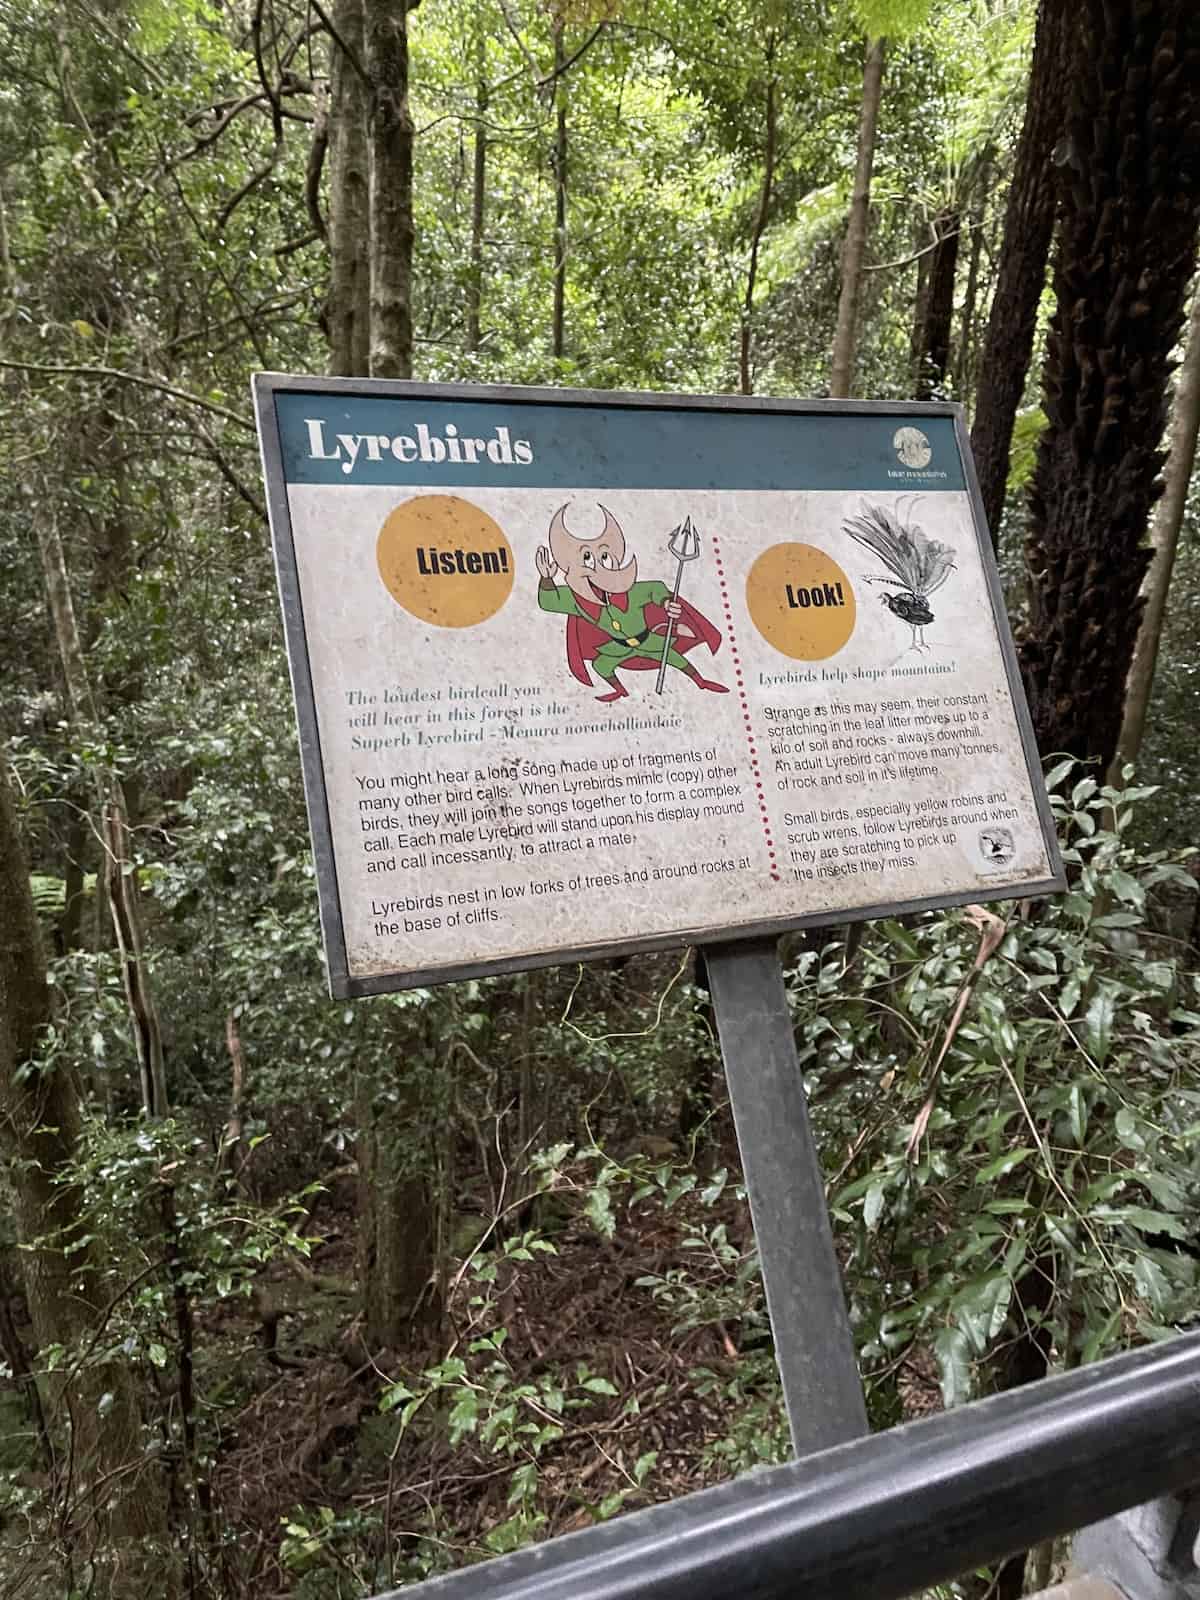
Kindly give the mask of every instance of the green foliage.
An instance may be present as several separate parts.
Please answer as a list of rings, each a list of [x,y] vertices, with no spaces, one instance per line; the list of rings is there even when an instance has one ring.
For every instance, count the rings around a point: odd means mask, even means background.
[[[922,28],[928,20],[935,0],[851,0],[851,7],[859,24],[869,37],[903,38]]]
[[[143,1445],[171,1477],[173,1513],[191,1540],[215,1502],[211,1561],[230,1597],[290,1590],[301,1600],[349,1600],[674,1491],[681,1471],[652,1419],[682,1392],[712,1423],[689,1468],[701,1482],[787,1456],[789,1443],[706,998],[681,954],[356,1002],[326,998],[296,742],[245,391],[251,369],[321,370],[328,259],[304,192],[330,44],[302,5],[271,6],[267,69],[288,50],[279,141],[245,18],[207,0],[126,0],[109,8],[38,0],[0,13],[5,278],[0,285],[9,402],[0,436],[0,716],[12,740],[56,1011],[38,1067],[80,1082],[85,1116],[65,1185],[79,1196],[78,1230],[39,1242],[101,1263],[72,1282],[104,1312],[96,1338],[52,1340],[35,1356],[44,1386],[86,1368],[107,1416],[117,1363],[131,1371],[143,1406]],[[743,316],[758,392],[819,393],[826,382],[862,83],[863,31],[889,39],[859,360],[863,393],[909,395],[914,296],[930,216],[952,204],[965,216],[954,392],[968,400],[1021,110],[1034,7],[959,0],[815,0],[647,0],[609,20],[564,77],[569,153],[566,357],[550,354],[553,223],[553,7],[427,0],[411,15],[418,377],[704,390],[732,388]],[[1163,795],[1118,796],[1084,773],[1054,777],[1072,884],[1062,900],[1009,919],[936,1077],[930,1066],[979,946],[979,928],[962,911],[874,925],[848,967],[840,944],[800,954],[788,977],[875,1421],[910,1415],[914,1381],[955,1403],[1003,1384],[1013,1343],[1036,1333],[1064,1366],[1188,1325],[1197,1313],[1197,977],[1185,945],[1196,882],[1173,851],[1195,839],[1196,507],[1188,523],[1142,773]],[[352,1239],[367,1131],[376,1143],[375,1183],[421,1182],[438,1237],[428,1292],[447,1291],[448,1320],[398,1353],[361,1352]],[[639,1387],[619,1361],[522,1355],[513,1294],[544,1287],[570,1247],[614,1260],[649,1238],[622,1290],[627,1314],[653,1323],[675,1363]],[[147,964],[163,1023],[174,1116],[152,1127],[140,1120],[130,1018],[101,893],[95,780],[110,771],[127,785]],[[3,1395],[1,1584],[61,1600],[57,1575],[37,1589],[19,1563],[63,1519],[38,1488],[36,1431],[11,1387]],[[371,1419],[291,1481],[246,1444],[344,1368]],[[34,512],[56,511],[99,712],[93,725],[71,724],[43,600]],[[323,1293],[309,1262],[325,1234],[343,1259],[294,1367],[269,1362],[259,1302],[284,1303],[281,1280]],[[487,96],[481,345],[466,348],[478,63]],[[1032,382],[1013,442],[1011,489],[1027,487],[1043,421]],[[572,1446],[626,1440],[597,1492],[571,1478]],[[415,1487],[447,1465],[482,1492],[422,1512]],[[778,126],[751,307],[744,304],[765,176],[768,90]],[[240,1139],[226,1146],[235,1045],[243,1070]],[[591,36],[594,7],[566,9],[568,54]],[[190,1446],[178,1397],[188,1361],[197,1398]],[[965,272],[978,239],[981,282],[969,328]],[[265,1509],[243,1509],[241,1484],[262,1477]]]
[[[835,998],[843,979],[825,963],[797,976],[797,1003],[821,1008],[805,1031],[805,1057],[822,1108],[821,1085],[853,1054],[860,1087],[817,1111],[828,1146],[851,1149],[831,1193],[833,1214],[855,1240],[854,1315],[876,1403],[887,1415],[896,1373],[911,1350],[929,1341],[940,1365],[944,1403],[954,1404],[999,1381],[1005,1346],[1033,1322],[1067,1366],[1094,1360],[1136,1339],[1156,1339],[1200,1314],[1197,1259],[1184,1248],[1200,1227],[1200,1171],[1193,1151],[1198,1099],[1191,1085],[1200,1054],[1197,980],[1147,928],[1147,903],[1167,885],[1188,879],[1177,859],[1139,852],[1130,841],[1136,805],[1154,790],[1114,791],[1087,777],[1068,785],[1071,762],[1051,773],[1055,809],[1065,831],[1071,888],[1026,925],[1014,919],[979,981],[939,1078],[928,1075],[932,1048],[973,963],[980,933],[964,915],[930,917],[867,946],[863,978],[853,996]],[[921,1051],[904,1048],[909,1036],[925,1040]],[[864,1124],[854,1132],[857,1104],[864,1107]],[[1054,1283],[1049,1301],[1036,1288]]]

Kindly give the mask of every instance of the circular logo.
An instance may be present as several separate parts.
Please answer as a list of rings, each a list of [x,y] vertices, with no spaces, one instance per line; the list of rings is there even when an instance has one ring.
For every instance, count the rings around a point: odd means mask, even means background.
[[[384,522],[377,539],[376,558],[381,579],[395,601],[419,621],[454,629],[476,625],[495,615],[507,601],[514,583],[514,556],[508,541],[496,521],[472,503],[455,495],[431,494],[416,496],[396,507]]]
[[[979,850],[987,865],[994,869],[1004,867],[1015,855],[1014,837],[1011,830],[1003,827],[990,827],[981,831],[978,837]]]
[[[911,426],[905,426],[898,429],[894,435],[893,446],[901,463],[910,468],[918,469],[926,467],[932,459],[932,448],[926,435],[918,428]]]
[[[841,567],[821,549],[802,543],[779,543],[759,554],[746,579],[747,608],[758,632],[775,650],[795,660],[822,660],[834,654],[847,643],[855,625],[856,601],[849,579]]]

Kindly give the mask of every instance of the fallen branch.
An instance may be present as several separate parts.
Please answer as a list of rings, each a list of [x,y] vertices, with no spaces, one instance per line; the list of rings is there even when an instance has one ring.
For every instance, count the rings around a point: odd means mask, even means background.
[[[940,1076],[947,1054],[960,1026],[979,975],[1002,941],[1007,930],[1007,923],[980,905],[971,905],[966,908],[966,919],[980,931],[980,941],[973,964],[960,989],[932,1069],[927,1096],[914,1121],[913,1128],[906,1146],[906,1158],[913,1159],[926,1131],[936,1100]]]

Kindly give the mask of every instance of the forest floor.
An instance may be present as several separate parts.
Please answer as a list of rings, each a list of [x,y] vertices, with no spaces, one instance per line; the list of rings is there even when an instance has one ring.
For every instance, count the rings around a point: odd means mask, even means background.
[[[254,1300],[271,1307],[266,1322],[246,1303],[227,1302],[219,1338],[241,1372],[239,1403],[224,1414],[212,1485],[214,1502],[244,1554],[254,1544],[260,1594],[293,1594],[295,1574],[284,1571],[280,1548],[287,1526],[316,1526],[319,1507],[331,1507],[338,1525],[377,1523],[383,1547],[405,1547],[401,1532],[412,1529],[411,1548],[440,1546],[445,1567],[495,1552],[488,1535],[510,1518],[510,1482],[527,1455],[487,1447],[473,1432],[451,1446],[445,1415],[423,1418],[399,1439],[398,1412],[380,1412],[381,1396],[397,1380],[416,1389],[421,1370],[462,1349],[483,1330],[470,1301],[479,1288],[465,1272],[449,1298],[440,1343],[404,1352],[365,1352],[354,1302],[354,1198],[352,1181],[332,1186],[313,1215],[310,1231],[320,1239],[299,1272],[277,1261]],[[501,1267],[487,1328],[504,1326],[503,1354],[514,1386],[580,1371],[607,1381],[614,1393],[589,1394],[586,1405],[560,1418],[564,1432],[537,1457],[536,1510],[539,1538],[572,1531],[616,1510],[677,1497],[726,1478],[755,1459],[775,1458],[785,1435],[777,1383],[761,1336],[746,1349],[743,1331],[717,1321],[681,1328],[678,1298],[655,1296],[653,1284],[704,1281],[700,1228],[721,1229],[738,1255],[750,1245],[748,1209],[731,1184],[716,1204],[704,1206],[686,1196],[667,1209],[653,1199],[622,1208],[620,1228],[607,1240],[582,1215],[563,1217],[553,1237],[554,1251]],[[714,1281],[728,1277],[728,1260],[709,1262]],[[275,1348],[267,1350],[264,1331],[277,1316]],[[731,1441],[740,1426],[752,1436]],[[651,1471],[635,1472],[652,1455]]]

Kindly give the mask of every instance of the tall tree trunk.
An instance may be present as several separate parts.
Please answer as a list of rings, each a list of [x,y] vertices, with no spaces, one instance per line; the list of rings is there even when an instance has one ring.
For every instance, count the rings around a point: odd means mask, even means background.
[[[122,781],[112,769],[101,768],[96,782],[105,862],[104,884],[119,954],[124,991],[138,1060],[143,1107],[148,1116],[165,1116],[168,1108],[162,1035],[143,947],[136,869],[130,846],[128,815]],[[75,616],[65,556],[50,488],[43,485],[35,515],[47,598],[74,721],[85,726],[96,725],[98,715]]]
[[[87,1232],[82,1191],[70,1175],[76,1158],[81,1124],[78,1085],[68,1067],[35,1065],[39,1037],[50,1019],[46,971],[27,864],[4,756],[0,754],[0,1001],[0,1147],[8,1159],[8,1178],[26,1296],[37,1346],[72,1345],[94,1328],[99,1312],[95,1247]],[[153,1470],[144,1470],[139,1401],[127,1367],[112,1357],[100,1361],[62,1364],[46,1389],[51,1434],[67,1441],[60,1463],[59,1493],[72,1496],[62,1525],[87,1525],[97,1516],[93,1534],[135,1539],[164,1532],[166,1506]]]
[[[1023,126],[1017,148],[1007,204],[1001,255],[980,365],[971,441],[984,507],[994,546],[998,540],[1004,506],[1013,428],[1026,383],[1055,217],[1056,191],[1052,154],[1066,124],[1066,85],[1070,74],[1071,44],[1078,0],[1041,0]]]
[[[337,0],[332,15],[338,38],[331,42],[329,130],[330,185],[328,232],[331,270],[327,317],[330,347],[330,373],[336,376],[362,376],[368,374],[370,361],[370,234],[369,167],[367,139],[368,97],[362,73],[363,51],[362,0]]]
[[[362,0],[364,66],[370,86],[370,110],[368,126],[370,219],[370,374],[375,377],[408,378],[412,369],[413,331],[411,302],[414,235],[412,183],[414,130],[409,107],[407,16],[412,0]]]
[[[944,385],[949,364],[953,322],[955,285],[960,235],[960,216],[956,210],[947,209],[934,218],[933,229],[936,242],[931,254],[923,315],[918,336],[916,399],[931,400]]]
[[[364,1338],[369,1350],[407,1348],[417,1327],[429,1325],[440,1313],[436,1269],[437,1220],[433,1203],[429,1155],[439,1117],[429,1098],[438,1045],[431,1026],[411,1025],[412,1012],[402,1012],[403,1032],[398,1030],[396,1062],[389,1068],[360,1072],[356,1079],[359,1272],[363,1298]]]
[[[869,42],[865,61],[855,176],[841,266],[841,284],[833,348],[829,392],[835,398],[850,397],[852,389],[859,300],[869,227],[870,195],[885,53],[885,41],[880,37]]]
[[[487,152],[488,148],[486,120],[489,104],[489,87],[486,75],[486,49],[487,37],[482,3],[477,3],[475,14],[475,46],[476,112],[473,141],[471,229],[467,290],[466,340],[468,351],[478,351],[481,338],[481,313],[483,274],[483,254],[486,208]]]
[[[917,255],[916,265],[917,269],[909,344],[909,375],[913,392],[915,392],[920,373],[921,355],[931,279],[931,257],[923,226],[915,235],[914,244]]]
[[[1070,78],[1071,106],[1061,222],[1054,277],[1057,306],[1049,340],[1044,401],[1047,416],[1032,487],[1027,560],[1030,576],[1030,617],[1021,652],[1022,668],[1040,748],[1097,760],[1105,771],[1117,748],[1125,685],[1141,616],[1140,586],[1151,557],[1143,542],[1151,509],[1159,494],[1169,369],[1183,319],[1185,294],[1196,260],[1200,197],[1200,13],[1194,1],[1080,0],[1072,16],[1080,44]]]
[[[978,174],[979,200],[970,213],[971,238],[958,344],[954,365],[954,380],[956,393],[961,398],[970,393],[973,377],[973,363],[984,235],[984,220],[986,209],[986,193],[991,173],[990,154],[981,161]]]
[[[554,261],[552,323],[552,355],[560,360],[565,354],[565,293],[567,253],[568,139],[567,106],[567,88],[565,67],[564,28],[561,18],[554,23],[554,54],[556,125],[553,165],[555,190]]]
[[[753,394],[752,345],[754,300],[761,243],[770,213],[776,158],[777,132],[777,115],[776,106],[777,82],[773,72],[774,39],[768,43],[767,54],[768,77],[765,107],[765,134],[763,176],[752,234],[750,256],[740,325],[739,364],[740,391],[744,395]]]
[[[1109,782],[1120,787],[1122,764],[1136,760],[1144,733],[1147,711],[1152,691],[1169,590],[1200,434],[1200,283],[1194,290],[1186,354],[1175,392],[1169,456],[1165,473],[1165,492],[1157,507],[1151,531],[1151,562],[1143,587],[1144,608],[1128,680],[1118,752],[1109,774]]]

